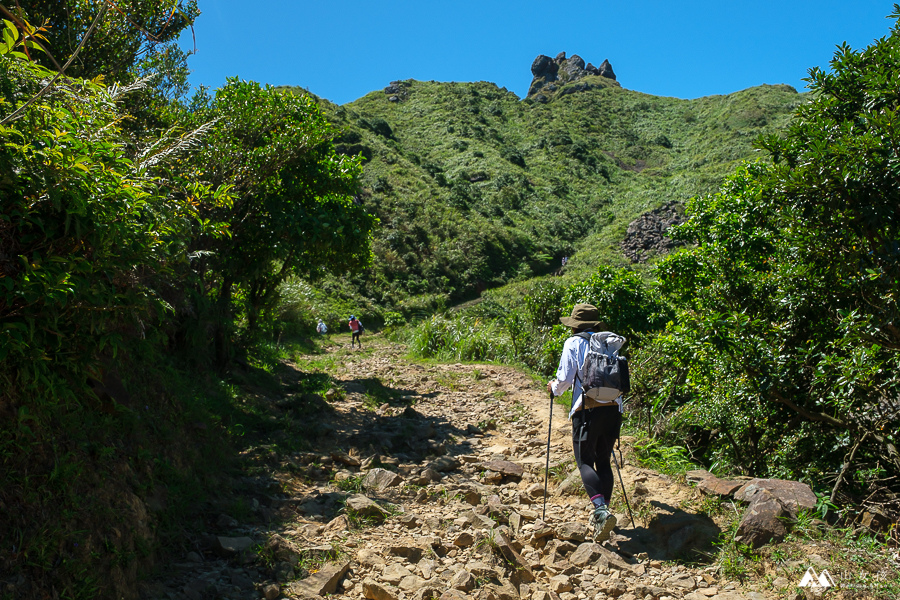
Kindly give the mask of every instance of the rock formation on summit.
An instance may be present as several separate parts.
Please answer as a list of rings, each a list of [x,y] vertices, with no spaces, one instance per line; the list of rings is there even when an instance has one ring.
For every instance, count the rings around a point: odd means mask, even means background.
[[[527,97],[540,101],[546,101],[547,97],[542,92],[555,92],[563,85],[580,80],[588,76],[600,76],[615,82],[616,77],[611,65],[608,60],[604,61],[599,68],[590,63],[586,63],[577,53],[567,58],[565,52],[561,52],[554,58],[544,55],[539,55],[533,62],[531,69],[533,78]],[[596,86],[585,85],[567,89],[573,91],[582,91]]]

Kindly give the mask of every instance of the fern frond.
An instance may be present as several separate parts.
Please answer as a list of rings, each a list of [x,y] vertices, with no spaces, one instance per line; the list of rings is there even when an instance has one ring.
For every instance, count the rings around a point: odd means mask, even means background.
[[[149,83],[160,75],[157,73],[153,73],[136,80],[126,86],[121,87],[116,83],[114,83],[107,89],[111,99],[115,100],[124,95],[130,92],[146,88]]]
[[[167,136],[172,130],[144,150],[138,157],[136,172],[143,173],[155,166],[173,158],[197,145],[212,129],[219,118],[216,118],[191,131],[184,134],[175,139]]]

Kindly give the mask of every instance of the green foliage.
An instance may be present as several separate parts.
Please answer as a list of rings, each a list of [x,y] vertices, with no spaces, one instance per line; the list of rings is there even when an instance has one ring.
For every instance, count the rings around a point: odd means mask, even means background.
[[[471,317],[458,317],[451,320],[437,315],[420,324],[416,330],[409,348],[414,355],[425,358],[438,358],[446,360],[467,361],[503,361],[512,362],[516,359],[509,340],[498,323]]]
[[[340,108],[320,99],[321,108],[341,130],[341,152],[365,155],[361,202],[383,222],[372,243],[376,259],[370,267],[349,277],[346,295],[374,299],[380,306],[393,311],[410,297],[443,293],[452,302],[469,299],[489,288],[552,272],[563,255],[573,258],[567,269],[587,278],[600,264],[623,265],[625,260],[617,247],[629,223],[642,213],[671,200],[681,201],[713,189],[737,161],[752,156],[752,141],[758,133],[776,131],[802,97],[788,86],[764,86],[729,95],[689,100],[657,98],[617,87],[589,87],[542,104],[532,103],[490,83],[448,83],[404,81],[401,101],[393,102],[380,90]],[[389,124],[391,138],[372,130],[379,119]],[[693,122],[685,121],[685,112],[694,114]]]
[[[636,456],[641,464],[657,471],[673,475],[682,475],[688,471],[699,468],[683,446],[670,446],[653,439],[644,438],[635,441],[633,446]]]
[[[210,253],[208,268],[220,278],[219,298],[229,298],[233,285],[238,285],[251,330],[264,309],[273,306],[279,286],[289,275],[316,277],[327,271],[361,268],[370,262],[370,238],[378,221],[352,200],[359,168],[357,160],[335,154],[331,143],[332,131],[312,100],[305,96],[286,95],[253,83],[232,79],[211,98],[195,98],[189,122],[195,126],[214,121],[215,125],[191,159],[198,173],[213,185],[232,185],[236,202],[230,207],[201,206],[205,216],[230,224],[228,237],[215,240],[198,240],[193,250]]]
[[[47,44],[59,65],[72,55],[99,14],[100,18],[93,34],[87,38],[77,60],[70,65],[66,75],[89,79],[100,75],[119,81],[141,59],[172,50],[182,31],[191,25],[199,12],[196,0],[159,2],[155,0],[140,0],[129,2],[126,7],[111,7],[104,3],[97,3],[90,0],[19,0],[14,4],[22,9],[20,14],[28,15],[33,22],[48,22]],[[55,66],[50,56],[37,57],[46,68]]]
[[[357,161],[337,156],[329,142],[333,132],[310,101],[235,81],[213,99],[201,93],[191,107],[177,107],[156,97],[128,117],[123,87],[61,76],[29,60],[42,29],[6,21],[0,49],[0,281],[0,410],[5,416],[0,427],[0,502],[11,515],[0,524],[0,539],[9,540],[3,566],[15,574],[27,570],[35,595],[52,588],[60,597],[95,598],[98,578],[116,583],[105,588],[110,595],[130,595],[145,558],[159,548],[160,538],[194,511],[213,476],[199,468],[204,481],[192,480],[197,464],[222,465],[221,446],[261,434],[275,435],[266,403],[238,399],[235,390],[201,370],[191,373],[195,387],[188,393],[173,392],[180,374],[162,367],[171,356],[191,358],[181,365],[203,366],[210,338],[227,341],[262,314],[274,321],[274,298],[287,276],[364,266],[370,258],[370,237],[377,220],[351,199],[358,173]],[[284,447],[296,450],[318,434],[304,414],[328,408],[306,393],[283,415]],[[284,349],[266,340],[245,362],[248,380],[280,367]],[[170,492],[170,510],[156,511],[151,520],[136,514],[157,486]],[[125,131],[122,123],[153,114]],[[129,374],[123,385],[115,373]],[[111,376],[116,392],[106,389]]]
[[[221,230],[200,218],[194,205],[185,197],[167,197],[141,175],[127,153],[127,141],[117,126],[119,117],[114,100],[103,86],[84,81],[61,80],[56,92],[45,95],[18,118],[0,129],[5,142],[0,153],[0,164],[7,175],[0,183],[3,204],[0,219],[0,319],[4,322],[0,337],[0,377],[8,389],[37,392],[48,402],[70,399],[72,374],[92,371],[99,352],[115,353],[124,338],[161,314],[165,307],[153,287],[172,269],[185,238],[195,233],[215,238]],[[14,90],[0,102],[0,114],[7,116],[52,73],[15,57],[0,57],[0,78],[12,84]],[[213,204],[223,199],[195,186],[194,193]]]
[[[564,286],[555,280],[544,280],[538,282],[530,288],[529,293],[524,297],[523,308],[524,316],[533,327],[551,327],[559,323],[559,319],[563,314],[563,299],[565,292]]]
[[[343,491],[355,494],[363,492],[363,485],[364,475],[359,474],[334,482],[337,488]]]
[[[840,46],[828,72],[817,68],[810,71],[811,101],[798,108],[795,119],[782,135],[762,138],[759,145],[771,155],[772,164],[756,163],[743,166],[727,179],[717,194],[694,198],[687,206],[688,221],[674,234],[693,246],[664,259],[656,270],[662,293],[678,308],[678,314],[647,355],[652,380],[646,384],[648,407],[673,438],[683,440],[710,464],[733,464],[749,474],[811,479],[842,491],[847,499],[863,493],[862,481],[900,473],[897,433],[900,429],[900,352],[900,305],[900,229],[895,210],[900,203],[896,183],[898,123],[893,117],[900,108],[900,96],[887,84],[900,74],[900,30],[895,24],[890,35],[859,52]],[[843,476],[848,462],[860,478]]]
[[[555,372],[564,342],[571,334],[570,329],[559,324],[559,316],[570,313],[573,305],[579,302],[595,303],[614,330],[630,337],[639,347],[642,334],[660,326],[668,316],[668,309],[636,273],[628,270],[602,267],[587,280],[569,285],[557,280],[540,280],[516,286],[513,295],[504,296],[511,286],[486,294],[485,300],[449,317],[434,317],[418,326],[414,334],[411,349],[417,356],[462,360],[492,360],[523,364],[545,377]]]
[[[735,518],[729,522],[729,526],[723,530],[715,545],[719,547],[717,561],[722,574],[732,580],[743,580],[749,576],[751,571],[755,571],[760,559],[751,546],[741,543],[737,538],[737,530],[741,519]]]
[[[629,338],[639,338],[643,333],[659,330],[671,317],[670,309],[642,280],[634,271],[601,266],[591,277],[584,281],[571,286],[567,292],[564,313],[568,316],[575,304],[582,303],[592,304],[598,308],[601,320],[605,323],[608,329]]]

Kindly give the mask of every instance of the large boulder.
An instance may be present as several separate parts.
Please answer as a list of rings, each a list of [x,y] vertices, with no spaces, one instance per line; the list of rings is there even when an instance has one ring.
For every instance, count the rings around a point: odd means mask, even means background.
[[[389,516],[388,512],[372,500],[364,495],[360,494],[356,494],[348,498],[346,502],[346,508],[354,513],[358,516],[364,518],[370,518],[377,521],[382,521]]]
[[[292,583],[290,587],[291,594],[295,596],[303,598],[311,596],[322,596],[335,593],[340,582],[349,570],[350,564],[350,560],[344,560],[337,564],[328,564],[324,565],[315,573],[306,579]]]
[[[556,489],[554,493],[559,496],[568,495],[577,495],[584,492],[583,484],[579,470],[576,467]]]
[[[492,461],[487,461],[480,464],[481,467],[490,471],[496,472],[505,477],[520,478],[524,475],[524,466],[509,461],[499,460],[494,460]]]
[[[221,557],[230,558],[242,555],[251,552],[255,543],[253,539],[248,537],[232,537],[216,536],[213,548],[216,553]]]
[[[300,562],[301,556],[301,552],[300,548],[290,541],[277,534],[273,534],[267,541],[264,546],[266,554],[270,555],[278,562],[287,562],[295,566]]]
[[[579,55],[573,55],[561,63],[560,68],[566,73],[567,77],[564,78],[570,81],[579,79],[586,74],[584,61]]]
[[[596,562],[602,554],[600,545],[592,542],[585,542],[578,546],[576,550],[569,556],[569,562],[579,567],[585,567],[590,564]]]
[[[385,586],[367,577],[363,582],[363,597],[370,600],[397,600],[398,596],[390,586]]]
[[[783,540],[787,532],[785,520],[789,515],[783,504],[769,491],[763,489],[755,493],[750,505],[745,511],[737,530],[741,543],[757,548],[772,541],[777,542]]]
[[[746,482],[741,480],[731,480],[721,479],[712,475],[711,475],[698,483],[698,488],[700,491],[710,495],[730,496],[742,487]]]
[[[751,503],[755,502],[757,497],[767,492],[779,501],[791,519],[796,519],[800,510],[813,510],[817,503],[817,497],[808,484],[795,481],[775,479],[752,479],[735,492],[734,496],[737,500]]]
[[[517,571],[520,581],[529,582],[534,581],[534,575],[529,562],[520,555],[505,532],[498,530],[496,533],[495,540],[497,548],[506,561]]]
[[[555,79],[559,66],[550,56],[540,55],[532,62],[531,70],[534,78],[549,78],[551,81]]]
[[[382,468],[376,468],[368,471],[362,483],[363,487],[368,490],[383,491],[389,488],[398,486],[404,483],[404,479],[396,473]]]

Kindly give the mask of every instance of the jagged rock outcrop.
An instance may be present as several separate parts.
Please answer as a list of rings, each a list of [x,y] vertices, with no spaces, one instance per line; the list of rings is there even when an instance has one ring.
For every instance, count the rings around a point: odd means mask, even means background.
[[[604,60],[599,69],[599,75],[611,79],[616,80],[616,77],[611,65],[608,60]]]
[[[546,92],[555,92],[563,85],[583,79],[588,76],[597,76],[616,81],[616,77],[608,60],[604,60],[599,68],[590,63],[585,64],[584,60],[576,54],[567,58],[565,52],[561,52],[554,58],[544,55],[540,55],[533,61],[531,69],[533,78],[527,97],[543,102],[547,100]],[[569,89],[573,91],[581,91],[595,86],[586,84]]]
[[[392,81],[389,85],[384,88],[384,93],[387,95],[390,102],[400,102],[408,98],[408,89],[411,84],[407,81]]]
[[[683,244],[668,237],[666,233],[671,226],[680,224],[684,222],[684,207],[679,203],[673,201],[642,215],[630,224],[625,237],[621,244],[622,252],[633,262],[644,262],[653,255],[664,254]]]

